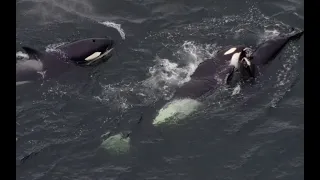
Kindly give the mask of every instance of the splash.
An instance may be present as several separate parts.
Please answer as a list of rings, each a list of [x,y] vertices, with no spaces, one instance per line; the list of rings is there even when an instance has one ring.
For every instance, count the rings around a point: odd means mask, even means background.
[[[123,82],[100,86],[104,89],[101,94],[95,97],[95,99],[103,103],[113,104],[112,107],[116,107],[122,111],[126,111],[136,105],[148,105],[155,102],[160,99],[170,100],[176,87],[180,86],[191,79],[189,78],[198,66],[205,58],[209,58],[214,56],[217,49],[215,44],[211,44],[199,45],[194,42],[187,41],[180,45],[178,49],[175,53],[176,61],[165,58],[156,57],[154,60],[155,64],[153,66],[149,67],[148,76],[145,80],[133,83],[129,82]],[[139,100],[139,104],[134,104],[127,99],[133,96]]]
[[[259,37],[259,39],[258,44],[259,44],[269,39],[272,39],[280,35],[280,34],[279,30],[275,29],[264,29],[266,30],[258,35]]]
[[[164,89],[165,89],[171,86],[183,84],[183,83],[188,80],[186,79],[188,75],[189,67],[179,67],[178,63],[170,62],[170,60],[166,59],[162,59],[158,57],[154,60],[156,61],[156,65],[152,67],[149,68],[149,73],[151,77],[149,78],[145,81],[145,85],[150,86],[154,88],[160,88],[162,85]]]
[[[57,52],[57,49],[55,48],[59,48],[58,47],[63,45],[67,43],[66,42],[62,42],[60,43],[56,43],[47,45],[45,51],[48,52]]]
[[[125,40],[125,33],[123,29],[122,29],[120,24],[117,24],[113,22],[107,21],[103,22],[99,22],[99,23],[108,27],[115,28],[119,33],[123,40],[124,38]]]
[[[178,62],[174,62],[168,59],[156,57],[155,61],[155,65],[149,68],[149,73],[150,77],[143,81],[144,86],[152,89],[161,91],[163,96],[167,99],[171,98],[172,93],[174,88],[182,85],[190,80],[190,77],[194,72],[198,66],[204,59],[213,57],[217,51],[216,45],[212,44],[198,45],[194,42],[189,41],[185,41],[180,48],[176,53],[176,55],[178,58]]]

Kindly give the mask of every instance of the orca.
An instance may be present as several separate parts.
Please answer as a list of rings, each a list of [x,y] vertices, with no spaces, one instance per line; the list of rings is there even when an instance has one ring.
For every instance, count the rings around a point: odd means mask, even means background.
[[[272,39],[270,39],[258,45],[253,52],[248,58],[246,57],[245,57],[241,59],[240,58],[238,70],[239,68],[240,80],[241,82],[245,82],[249,80],[254,80],[257,76],[261,75],[263,70],[265,69],[264,67],[273,61],[276,57],[286,45],[289,42],[293,40],[297,40],[301,38],[301,37],[304,33],[304,31],[300,31],[302,32],[294,32],[287,35],[281,35],[276,37]]]
[[[48,79],[56,77],[60,75],[65,72],[70,71],[70,68],[79,67],[91,67],[96,66],[106,61],[112,57],[112,52],[116,43],[112,39],[108,38],[89,38],[85,39],[79,40],[59,46],[52,51],[46,52],[42,52],[35,49],[27,46],[23,46],[22,49],[28,54],[29,58],[28,60],[23,60],[16,62],[16,85],[22,84],[35,81],[42,79]]]
[[[210,91],[222,85],[230,86],[232,83],[236,84],[240,82],[244,82],[255,77],[260,74],[260,69],[274,59],[277,54],[281,51],[290,40],[299,39],[303,35],[304,31],[298,33],[294,33],[288,36],[282,36],[272,39],[260,44],[255,48],[253,49],[244,45],[229,46],[219,51],[214,58],[205,60],[200,64],[192,75],[190,81],[186,82],[182,86],[177,88],[173,98],[198,98]],[[236,72],[241,75],[239,79],[233,77]]]
[[[176,98],[197,98],[220,85],[223,85],[225,81],[229,83],[232,79],[234,73],[233,72],[239,68],[239,60],[247,56],[247,50],[245,45],[239,45],[235,46],[228,46],[218,51],[216,55],[212,59],[207,59],[201,63],[199,65],[194,72],[190,77],[191,79],[180,87],[177,88],[173,97]]]

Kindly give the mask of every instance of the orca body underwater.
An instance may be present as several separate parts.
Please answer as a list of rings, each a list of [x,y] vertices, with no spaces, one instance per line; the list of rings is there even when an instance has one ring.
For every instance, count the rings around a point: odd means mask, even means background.
[[[285,46],[290,40],[299,39],[304,33],[304,31],[292,34],[291,35],[283,36],[268,40],[258,45],[254,50],[245,46],[245,45],[230,46],[220,50],[214,58],[206,60],[200,64],[195,71],[191,76],[191,80],[187,82],[177,89],[174,95],[174,98],[198,98],[210,91],[215,89],[219,86],[224,85],[230,85],[232,81],[232,83],[243,82],[256,77],[260,74],[263,66],[264,66],[274,59],[276,56]],[[240,78],[238,79],[234,78],[234,73],[239,72]]]
[[[56,77],[63,73],[69,71],[73,67],[86,67],[95,66],[104,62],[108,60],[112,55],[112,51],[114,47],[114,41],[108,38],[89,38],[70,43],[57,47],[54,51],[46,52],[41,52],[32,48],[26,46],[22,47],[29,56],[29,60],[24,60],[16,62],[16,85],[23,84],[24,82],[28,82]]]

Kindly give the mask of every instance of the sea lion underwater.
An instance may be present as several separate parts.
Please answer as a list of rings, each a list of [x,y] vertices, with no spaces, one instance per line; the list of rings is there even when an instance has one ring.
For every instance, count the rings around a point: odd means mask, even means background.
[[[29,58],[28,60],[21,60],[16,63],[16,85],[36,81],[42,79],[47,79],[59,76],[61,74],[70,70],[70,68],[77,67],[90,67],[95,66],[104,62],[108,60],[112,55],[112,51],[114,47],[115,43],[112,39],[106,38],[87,38],[89,39],[84,39],[65,44],[55,48],[55,51],[45,52],[41,52],[32,48],[25,46],[22,47],[24,51],[28,54]]]
[[[293,33],[286,35],[282,35],[259,44],[254,50],[244,45],[229,46],[219,51],[214,58],[206,60],[200,64],[191,76],[191,80],[187,82],[177,89],[174,95],[173,99],[190,98],[196,99],[221,85],[230,85],[235,73],[238,72],[240,75],[239,81],[244,82],[255,78],[260,75],[266,64],[273,61],[289,41],[298,39],[305,33],[302,31],[297,33]]]

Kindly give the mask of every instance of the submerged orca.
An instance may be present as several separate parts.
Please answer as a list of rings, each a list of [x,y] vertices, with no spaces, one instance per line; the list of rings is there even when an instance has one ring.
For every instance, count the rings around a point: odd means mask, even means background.
[[[198,98],[211,90],[215,89],[220,85],[229,85],[235,78],[233,79],[235,72],[239,72],[241,78],[234,81],[240,81],[242,82],[255,77],[260,73],[260,69],[266,64],[274,59],[277,54],[281,51],[290,40],[299,39],[303,35],[304,31],[301,32],[292,34],[288,36],[281,36],[267,41],[258,45],[254,50],[243,45],[233,46],[227,47],[219,51],[216,56],[212,59],[206,60],[199,65],[195,71],[191,76],[191,80],[187,82],[177,89],[174,95],[174,98]]]
[[[60,46],[49,52],[41,52],[32,48],[26,46],[22,47],[29,56],[29,60],[21,60],[16,63],[16,85],[26,82],[37,81],[35,80],[46,79],[56,77],[65,72],[69,71],[71,67],[83,66],[81,67],[93,66],[97,65],[109,59],[112,55],[112,51],[114,47],[114,41],[110,39],[106,38],[90,38],[86,39],[80,40]]]

